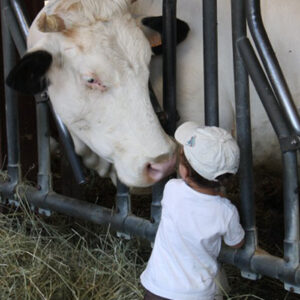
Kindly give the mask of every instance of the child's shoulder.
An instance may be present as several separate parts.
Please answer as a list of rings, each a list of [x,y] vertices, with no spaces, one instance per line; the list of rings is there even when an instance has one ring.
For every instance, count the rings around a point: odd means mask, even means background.
[[[185,184],[183,180],[181,179],[174,178],[172,179],[171,179],[166,183],[165,188],[168,188],[166,189],[170,188],[179,187]]]
[[[218,197],[218,201],[221,208],[222,209],[226,211],[230,211],[231,212],[235,210],[236,208],[234,204],[227,198],[223,197]]]

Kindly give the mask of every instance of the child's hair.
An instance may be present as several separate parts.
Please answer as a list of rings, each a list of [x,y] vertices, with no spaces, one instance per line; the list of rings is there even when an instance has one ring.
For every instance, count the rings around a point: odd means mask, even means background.
[[[188,171],[188,175],[191,180],[195,183],[203,187],[214,188],[219,188],[222,186],[226,185],[229,180],[233,175],[234,174],[228,173],[227,173],[220,175],[215,179],[219,181],[212,181],[208,180],[195,171],[189,163],[183,151],[181,151],[180,154],[180,162],[187,167]]]

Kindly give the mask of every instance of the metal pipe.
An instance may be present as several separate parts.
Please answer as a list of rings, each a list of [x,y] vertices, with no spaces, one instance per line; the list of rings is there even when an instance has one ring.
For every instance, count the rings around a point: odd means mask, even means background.
[[[259,53],[269,78],[277,98],[280,102],[282,106],[284,112],[296,133],[300,136],[300,118],[294,103],[288,86],[283,74],[276,56],[274,52],[271,44],[263,24],[260,11],[260,0],[246,0],[246,6],[248,25],[250,30],[257,49]]]
[[[259,96],[270,120],[274,129],[276,133],[279,138],[289,137],[291,135],[291,131],[287,123],[287,121],[282,114],[282,111],[276,99],[264,72],[256,56],[252,46],[247,38],[243,38],[238,41],[238,48],[245,64],[247,70],[253,82]]]
[[[7,134],[8,170],[8,174],[10,178],[10,182],[9,185],[12,192],[18,183],[21,177],[20,154],[19,126],[18,105],[17,96],[15,92],[11,89],[9,87],[5,86],[6,129]],[[1,1],[2,41],[3,46],[4,70],[4,78],[6,78],[8,74],[16,62],[16,51],[11,37],[9,31],[7,24],[5,22],[5,11],[9,6],[8,0]]]
[[[176,16],[176,12],[177,0],[163,0],[163,34],[162,36],[163,54],[163,102],[164,110],[166,114],[168,122],[167,121],[166,132],[170,135],[174,135],[176,128],[176,51],[177,29]]]
[[[117,183],[116,205],[116,206],[118,214],[123,215],[121,216],[126,216],[130,214],[131,214],[131,199],[129,191],[129,188],[118,180]]]
[[[294,151],[288,151],[283,153],[283,179],[285,215],[285,235],[284,250],[285,260],[290,268],[298,267],[299,263],[299,206],[298,183],[297,161],[296,152]],[[290,136],[291,132],[289,125],[283,115],[282,115],[280,107],[275,97],[267,79],[263,71],[251,45],[248,39],[245,38],[238,41],[239,50],[244,60],[245,64],[268,115],[279,140]]]
[[[161,217],[161,202],[165,185],[168,180],[168,178],[167,178],[155,184],[152,188],[152,193],[151,212],[151,221],[156,224],[159,224]]]
[[[157,224],[153,224],[149,221],[132,215],[127,215],[127,216],[117,213],[113,210],[92,203],[79,200],[61,195],[51,192],[46,195],[31,186],[22,185],[18,189],[18,196],[27,201],[32,205],[43,209],[50,210],[65,214],[73,217],[83,219],[98,224],[110,224],[115,229],[123,233],[135,235],[153,242],[154,240],[157,229]],[[6,193],[5,184],[0,184],[0,193],[5,196]]]
[[[24,1],[14,0],[10,0],[11,7],[12,7],[16,16],[19,26],[19,27],[24,38],[26,38],[28,34],[29,30],[30,19],[24,6]]]
[[[257,249],[255,253],[251,258],[250,263],[250,267],[253,272],[259,274],[273,278],[275,278],[287,283],[295,288],[299,287],[300,283],[300,267],[292,268],[289,267],[284,259],[277,257],[271,255],[261,249]],[[248,267],[248,264],[237,258],[241,255],[242,250],[238,250],[227,247],[223,247],[220,254],[219,259],[222,262],[232,264],[237,266],[238,268],[243,269]],[[294,288],[292,292],[300,292],[295,290]]]
[[[14,41],[15,46],[16,46],[20,56],[23,56],[26,51],[26,43],[24,38],[20,33],[20,31],[18,27],[17,21],[13,12],[11,8],[10,7],[6,7],[4,10],[4,22],[9,29],[9,31]]]
[[[205,124],[208,126],[219,126],[219,118],[218,95],[218,53],[217,30],[217,0],[203,0],[203,34],[204,56],[204,83],[205,105]]]
[[[72,169],[76,180],[78,184],[84,184],[87,182],[86,177],[84,173],[84,170],[80,157],[75,153],[73,141],[71,136],[68,130],[58,115],[57,115],[52,106],[51,101],[47,101],[53,114],[54,119],[59,133],[60,140],[62,144]]]
[[[236,119],[237,140],[240,148],[240,158],[239,177],[241,204],[241,216],[242,224],[246,234],[245,238],[244,255],[246,260],[252,256],[257,247],[257,235],[255,215],[255,206],[253,182],[253,164],[252,149],[251,126],[249,94],[249,81],[248,74],[238,50],[237,41],[242,38],[246,37],[246,24],[245,5],[244,1],[236,0],[231,0],[232,16],[232,28],[233,50],[235,93]]]
[[[38,153],[38,167],[39,165],[38,174],[38,185],[42,192],[47,193],[52,190],[52,179],[50,166],[51,162],[50,154],[49,135],[50,131],[49,118],[49,112],[48,99],[47,95],[43,94],[36,97],[36,104],[37,126],[37,131]]]
[[[300,251],[299,236],[299,191],[298,176],[297,153],[294,151],[291,151],[283,153],[283,186],[284,208],[284,221],[285,225],[284,246],[284,257],[287,264],[290,268],[296,268],[299,264],[299,255]]]

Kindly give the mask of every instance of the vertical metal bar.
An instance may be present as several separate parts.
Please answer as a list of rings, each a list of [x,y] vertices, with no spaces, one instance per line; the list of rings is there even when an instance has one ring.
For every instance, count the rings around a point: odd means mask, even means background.
[[[299,266],[299,255],[300,251],[299,236],[299,193],[298,174],[297,157],[296,152],[287,152],[283,154],[283,179],[284,213],[285,226],[284,249],[284,258],[287,263],[287,265],[291,270]]]
[[[278,137],[281,138],[289,137],[291,133],[288,122],[282,112],[281,108],[278,103],[272,89],[266,76],[256,55],[252,46],[247,38],[241,38],[238,42],[238,48],[245,64],[247,70],[253,82],[259,96],[270,120],[275,131]]]
[[[49,136],[50,132],[49,119],[49,107],[47,103],[49,98],[44,94],[40,96],[36,96],[36,102],[37,124],[37,131],[38,153],[38,164],[39,168],[38,173],[38,182],[39,188],[43,193],[47,193],[52,190],[52,181],[50,165],[51,160],[50,159],[50,153]]]
[[[205,106],[205,124],[208,126],[219,126],[218,89],[218,53],[217,30],[217,0],[203,0],[203,34],[204,56],[204,84]]]
[[[54,120],[56,124],[58,131],[61,143],[62,143],[64,150],[69,161],[74,174],[74,176],[78,184],[84,184],[87,182],[86,177],[84,173],[84,170],[80,157],[75,153],[73,141],[71,136],[68,130],[60,118],[56,113],[53,108],[53,107],[50,100],[48,103],[53,114]]]
[[[10,178],[10,183],[13,189],[17,185],[21,178],[20,153],[19,128],[18,106],[16,93],[5,85],[6,116],[6,123],[8,155],[8,174]],[[2,0],[1,5],[2,37],[4,65],[4,77],[6,78],[9,72],[16,63],[16,50],[14,46],[12,38],[11,38],[7,24],[5,22],[5,9],[9,7],[8,0]]]
[[[28,35],[29,29],[30,19],[24,6],[24,1],[14,0],[10,0],[11,7],[12,7],[17,19],[19,26],[19,27],[21,30],[23,37],[25,37]]]
[[[152,188],[152,193],[151,212],[151,221],[158,224],[160,222],[161,214],[161,199],[162,201],[164,187],[168,179],[165,179],[155,184]]]
[[[284,153],[283,154],[283,179],[285,218],[285,229],[284,254],[287,265],[290,269],[299,266],[299,207],[298,184],[297,158],[295,151],[289,151]],[[240,51],[252,80],[260,97],[269,117],[273,127],[279,139],[291,136],[291,130],[287,121],[282,113],[281,108],[276,99],[261,66],[248,39],[241,39],[238,43]]]
[[[176,41],[177,37],[176,32],[176,14],[177,0],[164,0],[163,3],[163,99],[164,109],[168,118],[168,122],[166,128],[166,132],[170,135],[174,135],[176,128]]]
[[[245,3],[244,1],[236,0],[231,0],[232,12],[232,26],[233,48],[235,93],[236,115],[236,121],[237,139],[240,149],[240,161],[239,174],[241,201],[242,222],[246,233],[246,246],[253,251],[256,249],[257,243],[257,239],[255,215],[255,205],[253,187],[253,164],[252,149],[251,126],[250,112],[249,93],[249,81],[248,74],[238,50],[237,45],[237,41],[241,38],[246,37],[246,26]]]
[[[247,18],[249,27],[254,41],[263,63],[277,98],[280,102],[286,115],[292,126],[299,136],[300,134],[300,119],[297,110],[295,106],[288,86],[283,74],[264,27],[260,11],[260,0],[247,0]]]
[[[120,182],[118,178],[117,183],[116,206],[117,211],[117,215],[120,219],[124,220],[129,216],[131,215],[131,198],[129,188],[121,182]],[[127,233],[124,232],[126,228],[121,228],[122,232],[117,232],[117,237],[122,237],[126,239],[130,239],[130,235],[127,230]]]
[[[7,26],[8,26],[10,34],[14,41],[15,46],[16,46],[20,56],[23,56],[26,51],[26,44],[25,39],[20,32],[16,18],[11,8],[10,7],[6,7],[4,10],[4,21],[6,25]]]
[[[127,216],[127,215],[131,214],[131,200],[129,192],[129,188],[118,180],[117,183],[117,190],[116,201],[117,213],[123,216]]]

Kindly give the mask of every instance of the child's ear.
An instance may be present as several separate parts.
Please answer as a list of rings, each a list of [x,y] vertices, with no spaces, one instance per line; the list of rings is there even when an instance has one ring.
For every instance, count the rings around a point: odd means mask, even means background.
[[[185,165],[181,163],[179,163],[179,165],[178,169],[180,177],[185,181],[188,180],[189,176],[189,171],[186,165]]]

